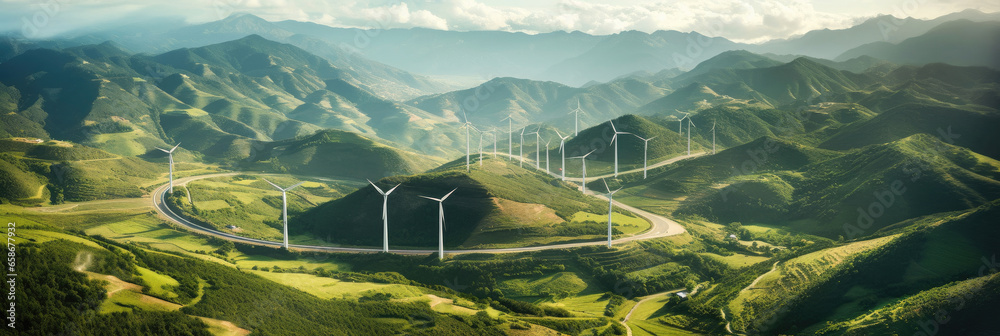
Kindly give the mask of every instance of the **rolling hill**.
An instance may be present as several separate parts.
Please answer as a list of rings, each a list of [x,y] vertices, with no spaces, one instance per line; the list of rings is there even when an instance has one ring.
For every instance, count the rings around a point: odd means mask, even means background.
[[[606,211],[598,200],[585,196],[559,180],[535,171],[520,168],[504,159],[485,159],[482,168],[474,162],[472,172],[466,172],[463,158],[424,174],[388,177],[377,182],[384,190],[402,183],[389,199],[389,238],[391,246],[426,247],[437,246],[437,203],[417,196],[441,197],[453,189],[458,188],[444,203],[446,219],[445,248],[465,248],[499,246],[522,246],[560,241],[596,240],[606,233],[606,224],[574,220],[581,213],[601,214]],[[344,197],[321,205],[294,217],[289,226],[293,232],[308,233],[329,239],[333,243],[351,245],[380,246],[382,234],[381,215],[381,196],[372,187],[366,187]]]

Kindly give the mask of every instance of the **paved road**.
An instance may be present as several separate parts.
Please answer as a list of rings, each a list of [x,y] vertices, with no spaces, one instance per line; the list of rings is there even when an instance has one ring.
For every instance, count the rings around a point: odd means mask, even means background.
[[[245,237],[204,227],[190,221],[176,213],[166,206],[165,197],[168,185],[163,185],[153,191],[152,195],[153,205],[157,212],[174,222],[191,230],[233,241],[266,246],[281,246],[281,242],[270,241]],[[682,226],[673,220],[615,201],[614,205],[633,213],[644,218],[651,223],[651,229],[640,234],[613,240],[612,244],[671,236],[687,232]],[[512,248],[476,249],[444,250],[445,254],[485,253],[510,253],[570,248],[587,246],[606,245],[607,240]],[[289,244],[289,247],[297,250],[310,251],[370,253],[381,252],[381,248],[342,247]],[[240,172],[218,173],[184,177],[174,181],[175,185],[183,186],[192,181],[208,178],[244,174]],[[390,249],[390,253],[421,255],[435,253],[438,250],[422,249]],[[657,164],[659,166],[697,155],[703,155],[703,153],[697,153],[690,156],[676,157]],[[587,194],[606,201],[608,198],[588,192]]]

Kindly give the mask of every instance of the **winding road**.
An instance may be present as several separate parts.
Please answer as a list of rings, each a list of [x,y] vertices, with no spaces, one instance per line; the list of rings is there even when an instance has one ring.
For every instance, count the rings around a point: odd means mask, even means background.
[[[244,237],[202,226],[192,222],[175,212],[166,205],[165,198],[169,185],[165,184],[154,190],[152,194],[152,202],[156,211],[172,222],[193,231],[237,242],[259,245],[280,247],[283,243],[279,242]],[[676,235],[686,232],[683,226],[672,220],[619,202],[614,200],[614,205],[631,212],[645,219],[650,222],[651,228],[643,233],[613,240],[612,243],[620,243],[658,238]],[[511,248],[444,250],[445,254],[488,253],[512,253],[602,245],[607,244],[607,240]],[[289,248],[304,251],[335,252],[366,253],[373,253],[382,252],[380,248],[345,247],[289,244]],[[229,173],[219,173],[191,176],[173,180],[175,185],[182,186],[193,181],[209,178],[245,174],[239,171]],[[390,253],[420,255],[436,253],[437,249],[389,249]],[[676,157],[658,163],[649,167],[658,167],[684,159],[705,154],[696,152],[695,154]],[[605,197],[588,191],[587,194],[606,201]],[[642,170],[640,169],[623,172],[619,174]],[[595,179],[602,177],[598,175]]]

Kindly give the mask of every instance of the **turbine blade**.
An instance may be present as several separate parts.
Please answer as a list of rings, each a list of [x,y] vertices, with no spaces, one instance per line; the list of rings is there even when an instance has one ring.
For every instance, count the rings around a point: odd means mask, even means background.
[[[386,195],[386,193],[382,191],[382,189],[377,186],[371,181],[366,179],[380,194],[385,195]]]
[[[395,186],[387,191],[384,195],[388,195],[390,194],[397,188],[402,184],[400,183]]]
[[[172,152],[178,148],[180,144],[179,142],[178,144],[173,147],[170,151],[171,152]]]
[[[421,195],[417,195],[420,197],[431,200],[441,202],[442,200],[435,198],[430,197]]]
[[[658,136],[655,136],[648,139],[645,139],[645,141],[649,141],[656,138]]]
[[[610,193],[610,189],[607,183],[606,184],[606,180],[602,178],[602,182],[605,186],[609,193]]]
[[[613,121],[609,121],[609,123],[610,123],[613,130],[613,131],[617,133],[617,130],[613,123]]]
[[[166,153],[171,153],[171,152],[165,149],[164,149],[157,147],[155,148],[159,150],[160,150]]]
[[[305,183],[307,181],[303,181],[289,187],[283,190],[285,191],[289,191]]]
[[[442,202],[446,199],[453,193],[458,189],[456,188],[454,189],[448,193],[443,197],[441,199]]]
[[[263,179],[263,180],[279,190],[281,190],[283,191],[284,189],[272,182],[266,179],[261,178]]]
[[[555,132],[556,132],[558,137],[561,138],[563,138],[560,132],[556,129]]]
[[[583,155],[583,159],[584,158],[595,152],[598,149],[596,149],[592,150],[591,152],[589,152],[585,155]]]

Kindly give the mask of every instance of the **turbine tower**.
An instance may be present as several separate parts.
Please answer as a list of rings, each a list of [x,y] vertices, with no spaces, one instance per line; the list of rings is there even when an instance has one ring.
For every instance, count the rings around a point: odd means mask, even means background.
[[[615,145],[614,160],[614,176],[617,177],[618,175],[618,136],[620,134],[632,134],[627,132],[618,132],[614,125],[613,121],[609,121],[614,132],[611,142]]]
[[[304,183],[304,181],[291,186],[287,188],[282,188],[274,183],[266,179],[263,180],[268,183],[274,187],[282,192],[282,202],[283,234],[283,246],[287,251],[289,246],[288,239],[288,229],[287,206],[287,192]]]
[[[492,136],[493,140],[493,157],[496,158],[497,154],[497,131],[498,131],[497,127],[493,126],[492,125],[489,131],[489,132]]]
[[[436,201],[439,203],[439,260],[442,260],[444,255],[443,244],[443,234],[445,219],[443,205],[443,201],[447,199],[457,188],[456,188],[439,199],[421,195],[420,197]]]
[[[179,147],[180,143],[179,143],[170,150],[163,149],[158,147],[156,148],[168,154],[169,170],[169,191],[172,195],[173,189],[173,165],[174,163],[172,157],[172,153]]]
[[[559,150],[562,154],[561,177],[562,181],[565,181],[565,174],[566,170],[565,161],[566,157],[565,156],[565,140],[571,135],[568,135],[564,137],[556,130],[557,134],[560,138],[560,141]]]
[[[586,193],[586,157],[595,152],[597,150],[595,149],[590,152],[584,155],[575,157],[571,157],[570,159],[574,159],[578,158],[582,159],[582,190],[585,195]]]
[[[716,154],[716,140],[715,129],[716,123],[713,119],[713,125],[711,129],[713,137],[713,148],[712,146],[713,151],[713,155]]]
[[[467,172],[471,170],[470,166],[471,144],[470,135],[471,129],[476,129],[477,133],[479,130],[472,125],[468,120],[467,116],[464,110],[462,110],[463,118],[465,123],[460,127],[466,129],[467,150],[466,157]]]
[[[653,139],[657,137],[655,136],[648,139],[643,138],[637,135],[633,134],[634,135],[638,138],[644,141],[644,158],[643,162],[644,166],[643,167],[644,179],[646,179],[647,175],[647,158],[648,146],[648,142]]]
[[[601,179],[609,193],[605,195],[607,197],[609,202],[608,219],[608,248],[612,248],[612,221],[613,199],[613,194],[621,190],[621,187],[615,191],[611,191],[607,184],[605,180]]]
[[[687,155],[691,155],[691,131],[690,129],[693,124],[693,122],[690,117],[687,118],[688,122],[688,132],[687,137],[688,135],[687,148]]]
[[[551,139],[547,141],[546,146],[546,172],[549,173],[550,171],[550,164],[549,147],[551,143]]]
[[[536,135],[536,169],[540,169],[540,133],[540,125],[536,130],[535,132],[531,133],[532,134]]]
[[[519,167],[523,167],[523,150],[524,134],[526,127],[522,128],[521,135],[520,134],[519,154]]]
[[[368,181],[383,197],[382,217],[383,221],[383,252],[389,253],[388,242],[388,231],[387,208],[387,197],[401,184],[398,184],[385,192],[369,180]]]
[[[482,166],[483,156],[483,137],[485,133],[485,132],[480,131],[479,148],[479,165]]]
[[[509,156],[509,160],[513,161],[512,144],[512,114],[509,114],[506,118],[502,119],[501,122],[505,120],[507,120],[509,125],[509,140],[508,144],[509,144],[508,152]]]
[[[578,104],[577,108],[570,112],[570,114],[574,114],[575,116],[575,121],[574,126],[575,124],[575,129],[574,136],[578,136],[579,130],[579,114],[584,112],[583,111],[580,107],[580,103],[579,98],[577,102]]]

